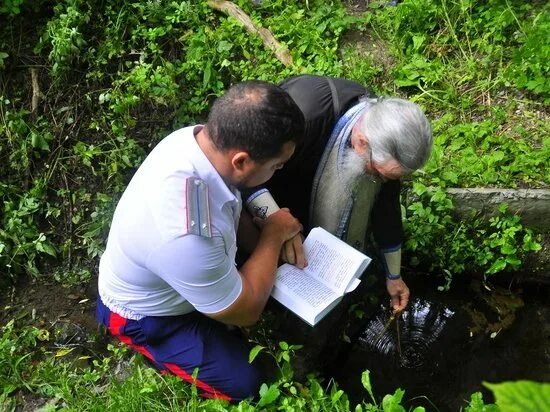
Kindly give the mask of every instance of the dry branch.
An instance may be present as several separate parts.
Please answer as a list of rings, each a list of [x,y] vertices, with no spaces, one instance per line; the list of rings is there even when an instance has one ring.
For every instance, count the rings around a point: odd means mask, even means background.
[[[38,71],[35,67],[30,69],[31,78],[32,92],[31,108],[31,112],[34,116],[34,114],[38,106],[40,98],[40,90],[38,80]]]
[[[208,0],[208,5],[213,8],[222,12],[238,20],[245,28],[251,34],[259,35],[266,47],[274,52],[276,56],[285,66],[289,67],[293,66],[293,60],[287,48],[276,40],[272,33],[268,29],[256,26],[245,12],[241,8],[230,1],[222,0]]]

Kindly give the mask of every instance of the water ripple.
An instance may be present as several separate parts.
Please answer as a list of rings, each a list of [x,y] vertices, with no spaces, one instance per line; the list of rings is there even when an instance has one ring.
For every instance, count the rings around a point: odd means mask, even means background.
[[[401,367],[412,368],[418,368],[430,361],[433,347],[455,313],[453,310],[440,304],[419,299],[415,299],[410,304],[408,309],[395,318],[381,306],[378,314],[371,319],[359,337],[358,343],[364,349],[383,355],[394,358]]]

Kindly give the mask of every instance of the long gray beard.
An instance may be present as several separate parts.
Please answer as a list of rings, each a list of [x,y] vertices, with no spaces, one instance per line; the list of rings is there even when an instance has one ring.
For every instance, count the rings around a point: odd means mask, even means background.
[[[330,175],[339,177],[333,180],[325,193],[325,198],[323,204],[324,208],[329,210],[341,207],[342,203],[342,199],[346,199],[350,197],[357,182],[363,177],[367,175],[365,168],[366,164],[366,157],[360,155],[352,148],[348,148],[344,154],[344,159],[342,167],[338,171],[334,170],[337,166],[334,164],[326,167],[331,167]]]

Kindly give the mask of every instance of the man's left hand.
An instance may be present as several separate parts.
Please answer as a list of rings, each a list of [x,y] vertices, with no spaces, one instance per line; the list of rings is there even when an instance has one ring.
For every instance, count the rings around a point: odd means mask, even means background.
[[[305,257],[303,246],[303,242],[304,238],[302,234],[299,233],[292,238],[286,241],[283,246],[281,252],[281,260],[287,263],[294,265],[300,269],[303,269],[307,264]]]
[[[386,284],[387,290],[391,298],[391,307],[394,314],[400,312],[405,309],[408,304],[410,293],[409,289],[403,280],[400,278],[395,280],[386,279]]]

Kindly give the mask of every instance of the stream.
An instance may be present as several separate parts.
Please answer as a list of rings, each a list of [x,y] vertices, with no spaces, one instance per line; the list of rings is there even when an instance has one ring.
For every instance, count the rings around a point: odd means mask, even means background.
[[[393,318],[386,308],[380,305],[373,315],[365,319],[355,328],[356,332],[337,352],[336,356],[326,367],[325,376],[334,378],[350,397],[353,405],[363,399],[372,403],[361,383],[361,374],[366,368],[371,371],[371,381],[377,401],[386,393],[393,393],[397,387],[405,389],[404,406],[421,405],[429,411],[458,411],[466,406],[472,392],[482,391],[485,403],[494,401],[491,392],[482,386],[482,382],[498,382],[523,379],[550,382],[550,309],[547,287],[533,286],[512,290],[492,287],[487,291],[483,285],[476,284],[455,288],[449,292],[438,292],[430,285],[420,282],[410,282],[413,295],[408,307],[399,317]]]

